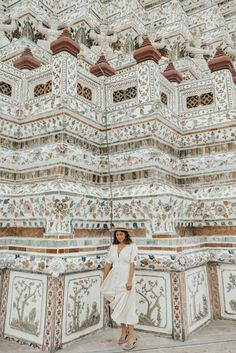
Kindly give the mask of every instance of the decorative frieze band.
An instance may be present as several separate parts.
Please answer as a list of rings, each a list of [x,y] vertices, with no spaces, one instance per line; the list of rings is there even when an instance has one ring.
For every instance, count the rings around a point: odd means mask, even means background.
[[[102,269],[106,258],[103,254],[96,255],[88,254],[90,255],[85,254],[81,256],[68,255],[65,257],[61,255],[48,256],[32,255],[29,254],[23,255],[19,253],[15,254],[7,253],[0,253],[0,269],[6,269],[26,271],[48,274],[57,277],[63,274],[77,272],[92,271]],[[230,264],[236,264],[236,251],[218,249],[220,250],[208,249],[210,250],[197,251],[195,252],[166,255],[149,252],[150,253],[140,253],[138,256],[137,269],[157,271],[176,271],[183,272],[189,269],[209,263]]]

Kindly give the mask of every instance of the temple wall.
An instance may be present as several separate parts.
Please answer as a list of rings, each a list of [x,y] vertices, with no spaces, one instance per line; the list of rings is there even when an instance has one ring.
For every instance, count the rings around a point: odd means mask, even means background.
[[[217,56],[222,64],[213,71],[209,65],[218,47],[233,49],[233,38],[236,34],[235,20],[227,3],[209,6],[198,0],[197,9],[192,1],[171,0],[154,5],[145,1],[120,1],[117,7],[110,1],[61,0],[56,11],[52,0],[28,3],[8,0],[3,3],[7,19],[1,8],[1,26],[12,26],[16,20],[17,30],[3,29],[0,44],[0,336],[36,346],[43,350],[53,352],[70,342],[101,328],[116,325],[111,320],[108,304],[100,297],[100,284],[105,257],[114,235],[108,229],[116,225],[128,228],[139,250],[136,277],[137,312],[139,317],[138,329],[167,335],[177,340],[185,340],[194,332],[212,320],[236,319],[236,176],[235,71],[235,55],[230,54],[231,66],[224,52]],[[29,70],[16,65],[26,47],[31,50],[31,60],[39,60],[42,66]],[[103,69],[115,69],[115,75],[108,76],[91,74],[90,68],[102,69],[98,59],[102,49],[100,35],[107,50]],[[134,56],[144,31],[150,38],[151,52],[142,60]],[[168,75],[167,62],[174,64],[175,83]],[[153,46],[162,46],[159,60],[153,53]],[[60,36],[58,50],[50,49],[50,44]],[[104,28],[104,12],[112,26]],[[68,24],[69,32],[62,34],[63,25]],[[56,25],[53,15],[57,13]]]
[[[62,345],[109,324],[109,315],[106,304],[101,298],[99,289],[102,274],[101,270],[95,270],[91,268],[85,272],[76,272],[64,275],[54,272],[52,276],[38,273],[34,273],[11,270],[1,270],[1,335],[6,338],[13,338],[27,344],[32,344],[45,350],[57,349]],[[215,265],[210,263],[183,271],[171,272],[167,269],[160,271],[152,269],[162,260],[154,260],[149,256],[149,262],[147,266],[147,257],[140,254],[136,276],[136,304],[139,321],[135,328],[142,330],[147,330],[172,336],[176,339],[185,340],[189,334],[205,324],[214,317],[235,319],[235,275],[236,269],[235,264],[219,264],[216,269]],[[217,304],[217,297],[221,299]],[[183,267],[183,258],[180,263]]]

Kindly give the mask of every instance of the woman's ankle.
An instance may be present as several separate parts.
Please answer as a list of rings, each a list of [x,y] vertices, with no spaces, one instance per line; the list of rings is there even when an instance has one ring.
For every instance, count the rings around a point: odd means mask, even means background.
[[[121,335],[124,336],[128,335],[128,331],[121,331]]]
[[[136,337],[134,333],[130,334],[128,334],[128,340],[134,340]]]

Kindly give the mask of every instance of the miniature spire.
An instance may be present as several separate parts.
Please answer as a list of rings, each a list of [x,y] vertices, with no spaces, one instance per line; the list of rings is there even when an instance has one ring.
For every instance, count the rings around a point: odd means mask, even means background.
[[[157,63],[158,63],[161,58],[161,55],[159,51],[153,46],[148,37],[149,36],[144,36],[142,45],[137,49],[134,52],[134,57],[137,62],[138,63],[145,62],[143,61],[151,60]]]
[[[69,28],[65,28],[62,33],[56,40],[52,42],[50,47],[54,55],[59,53],[65,51],[76,57],[80,51],[80,47],[79,44],[74,41],[71,37],[71,35],[68,29]]]
[[[41,66],[42,65],[41,61],[40,61],[34,57],[29,47],[26,47],[20,57],[13,62],[13,66],[21,70],[24,69],[32,70],[37,68]]]
[[[166,68],[163,73],[162,73],[165,78],[171,82],[175,82],[179,84],[182,80],[183,79],[181,74],[176,70],[172,61],[170,60]]]
[[[227,69],[231,71],[233,69],[233,65],[231,60],[228,55],[225,54],[221,47],[218,47],[216,51],[215,56],[208,62],[208,66],[211,72]]]
[[[95,65],[91,66],[90,71],[93,74],[98,77],[101,76],[111,76],[115,75],[115,71],[108,63],[106,59],[104,54],[102,53],[99,58]]]

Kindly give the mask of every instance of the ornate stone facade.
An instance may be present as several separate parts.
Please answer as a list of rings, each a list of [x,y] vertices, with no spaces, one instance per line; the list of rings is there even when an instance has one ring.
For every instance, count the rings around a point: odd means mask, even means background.
[[[184,340],[194,331],[212,319],[236,319],[236,164],[235,124],[236,102],[234,75],[236,51],[235,47],[236,27],[232,1],[213,2],[181,0],[156,1],[152,0],[108,1],[78,0],[62,1],[43,0],[31,2],[4,0],[0,13],[0,286],[0,336],[35,345],[46,351],[57,350],[64,344],[94,330],[111,324],[108,306],[98,294],[104,260],[111,240],[110,225],[119,224],[132,229],[131,234],[139,249],[136,290],[139,328],[169,335],[176,339]],[[22,67],[17,65],[26,47],[40,67]],[[217,60],[217,68],[211,71],[208,67],[220,45],[226,56],[229,68]],[[163,74],[171,61],[171,80]]]

